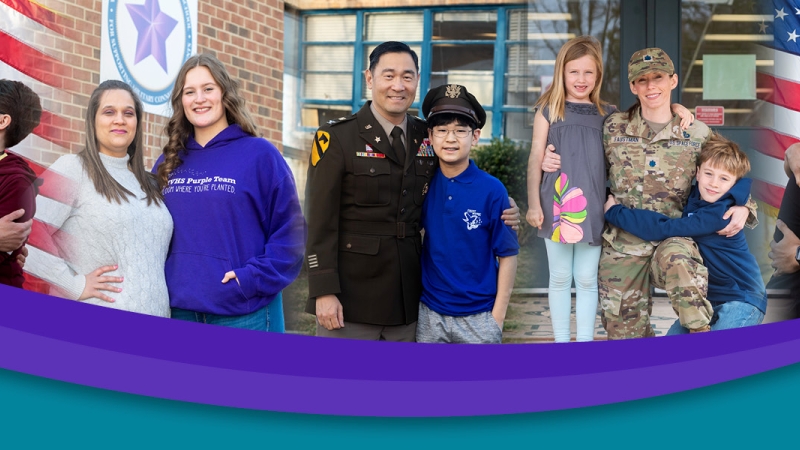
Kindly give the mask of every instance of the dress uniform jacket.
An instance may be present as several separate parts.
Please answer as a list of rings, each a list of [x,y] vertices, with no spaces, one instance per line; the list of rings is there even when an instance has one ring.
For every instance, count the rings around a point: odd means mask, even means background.
[[[309,295],[306,311],[315,314],[315,297],[328,294],[337,295],[343,307],[344,320],[349,322],[391,326],[409,324],[417,320],[418,304],[421,292],[420,252],[421,248],[420,221],[421,207],[436,166],[436,158],[427,140],[427,126],[421,119],[408,115],[406,135],[406,161],[401,161],[393,150],[389,139],[367,104],[355,114],[320,127],[315,134],[306,184],[305,213],[309,227],[306,264],[308,269]]]

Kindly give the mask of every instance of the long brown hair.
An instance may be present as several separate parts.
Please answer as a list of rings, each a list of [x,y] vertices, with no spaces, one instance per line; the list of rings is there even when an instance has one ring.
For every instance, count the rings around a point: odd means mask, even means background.
[[[121,90],[129,93],[133,100],[137,122],[134,138],[126,151],[129,156],[128,165],[146,196],[148,206],[152,203],[160,204],[162,197],[152,174],[145,170],[143,159],[143,128],[142,124],[143,108],[141,101],[129,85],[119,80],[108,80],[101,83],[92,93],[88,105],[86,117],[86,131],[85,148],[77,153],[88,176],[92,181],[97,192],[105,197],[110,202],[114,201],[120,204],[124,201],[128,202],[128,195],[136,199],[136,195],[125,188],[110,175],[100,159],[96,133],[95,120],[99,109],[102,96],[105,92],[112,90]]]
[[[591,57],[597,68],[597,75],[595,85],[589,96],[590,101],[596,106],[600,114],[605,114],[604,109],[605,102],[600,99],[600,93],[603,77],[602,49],[598,40],[591,36],[578,36],[565,43],[559,51],[556,60],[553,81],[545,93],[538,99],[536,106],[541,108],[548,107],[549,111],[549,121],[552,125],[558,120],[564,120],[566,94],[565,85],[565,67],[567,63],[587,55]]]
[[[159,166],[157,176],[159,184],[162,189],[167,186],[169,175],[183,163],[180,157],[181,152],[185,151],[185,145],[194,128],[185,115],[182,102],[183,90],[187,74],[192,69],[202,66],[207,68],[222,91],[222,103],[225,109],[226,117],[229,124],[238,124],[244,132],[254,136],[259,136],[255,122],[245,106],[245,100],[238,92],[238,82],[230,77],[224,65],[212,54],[197,54],[188,59],[181,68],[176,79],[171,96],[171,104],[173,113],[165,129],[168,141],[163,150],[164,162]]]

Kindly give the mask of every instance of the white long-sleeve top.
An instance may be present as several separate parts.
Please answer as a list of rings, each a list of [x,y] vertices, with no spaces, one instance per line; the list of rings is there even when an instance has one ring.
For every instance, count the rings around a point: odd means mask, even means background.
[[[111,202],[97,192],[77,155],[63,155],[48,169],[71,181],[63,189],[69,190],[70,204],[59,202],[41,195],[37,197],[36,219],[49,225],[49,235],[58,254],[54,255],[30,245],[25,268],[30,274],[46,281],[57,289],[52,294],[76,300],[85,288],[85,275],[104,265],[119,265],[118,269],[104,275],[124,277],[124,282],[115,285],[122,288],[122,292],[103,292],[116,301],[111,303],[95,298],[86,299],[86,303],[157,316],[170,317],[170,307],[164,272],[164,266],[173,228],[172,219],[165,205],[152,203],[148,207],[146,197],[134,175],[127,167],[128,157],[116,158],[100,153],[100,159],[113,178],[137,197],[121,203]]]

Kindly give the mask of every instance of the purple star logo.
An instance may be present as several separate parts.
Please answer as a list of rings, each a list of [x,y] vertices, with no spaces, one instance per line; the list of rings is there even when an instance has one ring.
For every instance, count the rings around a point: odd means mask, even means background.
[[[144,5],[138,5],[126,4],[127,8],[137,30],[138,37],[134,64],[138,63],[151,54],[167,73],[166,48],[166,40],[179,22],[161,11],[158,0],[145,0]]]

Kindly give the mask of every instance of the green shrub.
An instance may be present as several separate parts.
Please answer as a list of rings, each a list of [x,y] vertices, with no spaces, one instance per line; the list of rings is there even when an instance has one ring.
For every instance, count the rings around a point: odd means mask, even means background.
[[[520,209],[521,220],[519,234],[520,245],[524,245],[529,237],[535,234],[525,220],[525,215],[528,209],[527,188],[527,171],[530,143],[526,142],[516,142],[510,139],[504,138],[493,138],[489,144],[480,146],[473,149],[471,156],[478,167],[500,180],[507,189],[509,194],[516,202]]]

